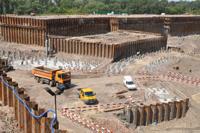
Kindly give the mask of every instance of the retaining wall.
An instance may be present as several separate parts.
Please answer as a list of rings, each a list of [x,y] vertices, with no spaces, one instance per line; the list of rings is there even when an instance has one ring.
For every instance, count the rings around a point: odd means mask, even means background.
[[[44,46],[45,39],[46,33],[46,23],[44,20],[29,18],[18,17],[0,16],[1,34],[3,38],[3,40],[10,42],[13,42],[18,43],[35,45]]]
[[[63,52],[71,54],[75,54],[100,57],[106,58],[110,58],[114,60],[120,59],[123,58],[128,57],[135,54],[140,51],[140,53],[150,52],[158,50],[164,48],[166,48],[167,40],[165,37],[160,37],[156,38],[139,40],[131,42],[127,42],[122,44],[104,44],[100,42],[84,42],[80,40],[68,39],[64,38],[66,37],[56,36],[49,36],[49,44],[51,49],[55,50],[55,52]]]
[[[200,34],[200,16],[196,17],[175,17],[169,18],[169,27],[170,27],[169,31],[170,35],[174,36],[181,35],[197,34]]]
[[[48,20],[47,23],[47,33],[50,35],[67,36],[78,36],[89,35],[100,34],[110,32],[110,19],[108,18],[69,18],[67,19],[56,19]]]
[[[124,111],[125,121],[131,124],[135,127],[140,126],[146,126],[150,124],[164,122],[162,121],[167,121],[180,118],[185,117],[186,114],[189,108],[189,98],[178,101],[176,101],[165,103],[160,103],[148,105],[139,104],[141,105],[134,105],[127,107]]]
[[[38,16],[23,16],[5,15],[0,17],[0,23],[1,35],[5,41],[25,44],[32,45],[45,46],[45,40],[48,39],[48,36],[64,36],[70,37],[75,36],[89,35],[105,33],[113,31],[116,31],[120,29],[125,30],[134,30],[148,32],[163,34],[166,38],[166,33],[172,35],[185,35],[189,34],[200,33],[200,16],[168,16],[170,15],[162,16],[158,15],[140,16],[83,16],[68,16],[60,17]],[[79,42],[84,44],[89,46],[80,51],[82,44],[80,44],[80,49],[78,42],[67,42],[57,37],[57,39],[55,38],[50,38],[51,42],[55,51],[67,51],[67,46],[71,44],[75,43],[74,48],[67,52],[72,53],[78,53],[78,54],[95,56],[113,58],[119,58],[120,55],[124,57],[131,55],[137,51],[153,51],[157,50],[165,45],[164,43],[166,39],[161,40],[163,41],[151,43],[155,41],[150,40],[143,43],[142,40],[140,45],[137,45],[141,41],[130,42],[122,46],[109,46],[105,44],[98,44],[96,50],[92,48],[94,44],[86,44],[89,42]],[[125,48],[127,50],[119,50],[119,47]],[[105,49],[105,51],[102,51],[97,49]],[[136,43],[137,46],[132,45]],[[113,49],[107,51],[106,49]],[[96,53],[92,53],[93,50]],[[134,47],[139,47],[137,48],[131,48]],[[78,49],[74,49],[77,47]],[[89,48],[90,50],[86,49]],[[132,49],[132,51],[129,50]]]
[[[123,17],[124,18],[119,18],[119,29],[128,30],[132,30],[141,31],[157,33],[161,33],[163,32],[164,24],[164,18],[160,17],[148,17],[144,18],[146,17],[131,18],[127,18]]]
[[[25,133],[51,133],[50,122],[51,124],[52,118],[47,117],[47,114],[46,114],[42,117],[39,119],[37,119],[31,116],[31,115],[27,109],[21,101],[19,101],[17,97],[14,93],[10,88],[10,87],[14,87],[16,92],[21,99],[22,99],[35,115],[39,115],[45,112],[45,109],[39,107],[37,103],[35,101],[31,100],[29,96],[25,93],[25,89],[18,86],[18,83],[15,82],[9,77],[5,74],[3,74],[3,72],[0,68],[0,101],[2,101],[3,105],[6,106],[13,107],[14,109],[14,116],[18,123],[18,125],[21,131]],[[55,133],[65,133],[68,131],[60,130],[55,130]]]

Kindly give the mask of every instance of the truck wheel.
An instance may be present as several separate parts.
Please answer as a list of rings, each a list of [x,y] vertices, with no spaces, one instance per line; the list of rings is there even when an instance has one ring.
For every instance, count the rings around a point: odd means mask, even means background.
[[[59,83],[56,83],[56,87],[60,86],[59,85]]]
[[[126,112],[126,120],[128,123],[132,123],[133,121],[133,114],[132,110],[128,108]]]
[[[44,84],[45,82],[43,78],[41,78],[41,83]]]
[[[49,81],[49,84],[52,88],[54,86],[54,82],[53,81]]]
[[[40,78],[38,76],[37,81],[39,84],[40,82]]]

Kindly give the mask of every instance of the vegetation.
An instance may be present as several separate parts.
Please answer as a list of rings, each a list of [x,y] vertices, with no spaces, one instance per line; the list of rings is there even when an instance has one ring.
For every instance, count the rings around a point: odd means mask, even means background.
[[[50,14],[54,13],[67,14],[105,14],[109,13],[122,14],[122,13],[129,14],[159,14],[163,13],[172,14],[200,14],[200,0],[192,1],[191,2],[187,1],[172,2],[168,2],[168,0],[0,0],[0,14],[6,13],[27,14],[33,13],[40,14]]]

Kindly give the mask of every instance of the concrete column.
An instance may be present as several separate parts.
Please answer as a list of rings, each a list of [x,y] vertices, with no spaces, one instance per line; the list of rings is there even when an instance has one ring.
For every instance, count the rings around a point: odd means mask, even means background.
[[[95,43],[91,43],[92,47],[92,55],[90,56],[95,56]]]
[[[77,40],[74,48],[75,48],[75,54],[80,54],[78,50],[79,50],[79,45],[80,41]]]
[[[8,89],[8,96],[7,94],[8,98],[8,103],[9,107],[13,107],[14,106],[13,101],[13,91],[10,89]],[[13,86],[13,82],[12,81],[9,83],[12,87]]]
[[[157,105],[158,113],[158,123],[162,122],[163,120],[163,108],[162,104],[157,104],[156,107]]]
[[[103,46],[104,50],[103,57],[107,58],[106,57],[107,49],[107,44],[104,44]]]
[[[66,53],[69,53],[69,40],[65,40]]]
[[[46,126],[47,118],[46,117],[42,117],[40,120],[40,133],[51,133],[46,131]],[[46,111],[43,109],[39,109],[39,113],[41,114],[42,113]],[[48,127],[49,127],[49,126],[48,125]]]
[[[144,125],[145,121],[144,112],[144,107],[145,106],[141,105],[139,107],[139,117],[140,115],[139,120],[139,124],[140,126]]]
[[[88,47],[88,55],[91,56],[91,50],[92,52],[91,43],[87,43]]]
[[[108,49],[109,53],[108,52],[109,56],[108,58],[111,58],[112,56],[112,45],[109,45]]]
[[[136,128],[138,124],[138,106],[133,106],[132,110],[133,114],[133,127]]]
[[[62,52],[66,52],[66,50],[65,39],[62,39]]]
[[[32,118],[30,114],[26,108],[25,107],[24,105],[24,132],[27,133],[32,133]],[[24,100],[28,107],[29,106],[30,108],[30,97],[28,95],[24,95]]]
[[[88,43],[84,42],[84,47],[83,45],[84,49],[84,55],[88,55]]]
[[[65,53],[69,53],[69,52],[68,49],[69,51],[68,45],[69,47],[69,41],[68,40],[64,40],[64,43],[65,47],[64,45],[65,49]]]
[[[56,40],[56,46],[58,51],[56,52],[60,52],[61,50],[61,49],[60,45],[61,47],[60,42],[61,39],[60,38],[56,38],[57,42]]]
[[[60,38],[60,52],[61,52],[65,51],[63,49],[63,40],[64,39]]]
[[[2,85],[3,83],[0,79],[0,101],[2,101],[2,91],[3,93],[2,89]],[[1,73],[0,76],[2,75],[2,70],[0,73]]]
[[[186,100],[182,100],[184,101],[181,101],[181,106],[182,110],[181,113],[182,111],[181,117],[185,117],[187,109],[186,108]]]
[[[84,55],[84,49],[83,44],[85,44],[81,41],[79,44],[79,53],[80,55]]]
[[[74,54],[75,48],[74,49],[75,43],[75,41],[73,40],[71,40],[71,53]]]
[[[45,130],[45,123],[42,122],[47,118],[45,117],[40,118],[42,119],[38,119],[32,118],[31,122],[32,120],[32,133],[46,133],[44,132]],[[43,109],[38,109],[38,107],[37,103],[33,102],[31,102],[33,109],[33,110],[35,114],[35,115],[39,115],[43,113],[44,112],[46,111]]]
[[[93,43],[90,43],[90,56],[93,56]]]
[[[74,40],[72,40],[71,47],[71,53],[74,54],[74,48],[76,41]]]
[[[40,126],[39,125],[41,124],[38,124],[39,120],[34,118],[32,118],[32,133],[40,133]],[[38,108],[38,104],[34,101],[33,101],[30,103],[33,111],[35,115],[39,115]]]
[[[152,123],[156,122],[157,124],[158,116],[158,111],[156,105],[150,105],[152,113],[152,122],[151,120]]]
[[[189,98],[186,98],[186,113],[189,108]]]
[[[69,40],[69,53],[72,53],[72,50],[73,40]]]
[[[145,115],[146,119],[145,117],[146,120],[145,125],[147,125],[151,124],[152,119],[152,115],[150,106],[146,105],[148,106],[145,106]]]
[[[24,110],[23,106],[19,101],[17,106],[19,107],[17,107],[18,111],[17,109],[18,114],[17,112],[18,116],[18,125],[20,129],[20,131],[23,131],[24,127],[23,123],[24,125],[23,121],[24,123]],[[23,98],[24,92],[24,88],[19,88],[18,93],[20,98]]]
[[[108,48],[108,44],[105,44],[105,56],[103,57],[108,58],[108,52],[109,54]]]
[[[99,50],[99,46],[98,48],[99,44],[97,43],[95,43],[95,56],[98,57]]]
[[[181,103],[182,102],[178,101],[176,103],[176,119],[180,118],[181,116]]]
[[[165,103],[163,104],[164,108],[164,121],[169,121],[169,104],[168,103]]]
[[[100,42],[99,47],[99,57],[102,57],[102,44]]]
[[[12,93],[13,101],[14,110],[15,116],[15,118],[18,122],[18,106],[17,106],[19,101],[18,100],[15,95],[16,94]],[[15,82],[13,82],[13,87],[15,88],[15,92],[18,93],[18,84]]]
[[[44,133],[51,133],[51,129],[50,126],[47,125],[50,125],[52,119],[50,118],[45,118],[44,120],[45,124],[44,122],[45,126],[44,124],[45,128],[43,129],[45,129]],[[41,124],[43,124],[42,122]]]
[[[6,97],[7,101],[7,104],[10,108],[13,101],[12,100],[12,92],[9,87],[6,87],[7,91],[6,89],[7,93],[6,91],[7,95],[7,99]],[[7,82],[11,87],[12,85],[12,79],[10,77],[7,81]]]
[[[81,42],[81,50],[80,48],[81,52],[81,55],[86,55],[86,43],[85,42]]]
[[[126,117],[126,120],[128,123],[132,123],[133,121],[133,113],[130,107],[128,107],[124,110],[126,110],[126,115],[125,113]]]
[[[169,102],[170,113],[169,114],[169,119],[171,120],[175,118],[176,111],[175,102]]]
[[[7,97],[8,93],[7,89],[8,89],[6,85],[3,85],[3,90],[2,95],[3,93],[2,98],[2,102],[4,106],[8,105],[8,95]],[[4,80],[6,83],[9,83],[12,79],[8,77],[5,77]]]

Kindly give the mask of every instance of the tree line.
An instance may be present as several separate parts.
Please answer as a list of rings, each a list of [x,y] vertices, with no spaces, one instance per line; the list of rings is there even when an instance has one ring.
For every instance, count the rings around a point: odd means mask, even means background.
[[[109,13],[120,14],[159,14],[163,13],[170,14],[200,14],[200,0],[192,1],[188,1],[170,2],[167,0],[0,0],[0,14],[28,14],[32,13],[41,14],[105,14]]]

